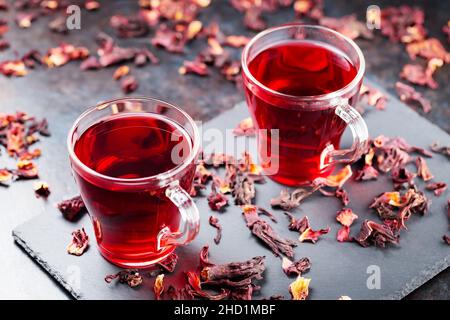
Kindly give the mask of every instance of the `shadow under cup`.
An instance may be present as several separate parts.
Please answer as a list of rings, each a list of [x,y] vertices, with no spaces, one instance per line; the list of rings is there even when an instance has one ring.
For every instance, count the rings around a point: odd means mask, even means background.
[[[259,156],[259,161],[266,174],[275,181],[292,186],[309,185],[315,178],[328,176],[338,163],[349,163],[358,159],[362,154],[368,138],[367,128],[365,122],[354,108],[357,102],[365,68],[365,62],[361,51],[353,41],[330,29],[318,26],[295,24],[288,24],[266,30],[255,36],[245,47],[242,57],[243,79],[246,92],[246,101],[257,131]],[[339,150],[340,141],[344,131],[348,126],[352,130],[354,140],[351,149]]]
[[[146,267],[164,259],[179,245],[187,244],[193,240],[199,231],[199,219],[198,210],[189,195],[194,175],[199,149],[199,133],[195,123],[185,112],[178,108],[162,101],[150,98],[124,98],[103,103],[86,111],[77,119],[68,136],[68,147],[73,174],[92,221],[99,251],[107,260],[122,267],[137,268]]]

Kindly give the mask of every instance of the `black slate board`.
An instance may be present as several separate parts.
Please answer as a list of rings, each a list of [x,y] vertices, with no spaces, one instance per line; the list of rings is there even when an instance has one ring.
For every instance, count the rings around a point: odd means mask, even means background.
[[[427,192],[432,201],[431,211],[426,217],[413,216],[409,222],[407,232],[402,232],[400,245],[382,249],[373,247],[363,248],[354,243],[338,243],[335,238],[339,226],[335,219],[335,213],[342,205],[335,199],[316,195],[306,201],[293,213],[298,217],[308,215],[314,229],[330,225],[332,230],[316,244],[302,243],[295,250],[297,259],[306,256],[312,260],[312,269],[304,276],[312,279],[310,286],[310,299],[335,299],[345,294],[355,299],[400,299],[448,267],[450,263],[449,247],[440,239],[448,230],[445,204],[450,192],[446,191],[439,199]],[[153,279],[147,277],[140,289],[134,289],[115,283],[107,285],[103,280],[106,274],[117,272],[118,268],[105,261],[96,250],[95,241],[91,241],[90,249],[81,257],[70,256],[65,252],[72,230],[84,226],[90,236],[94,239],[91,223],[87,214],[79,221],[72,223],[65,221],[55,207],[54,212],[47,212],[16,228],[13,232],[14,239],[34,259],[77,299],[152,299]],[[202,222],[200,234],[191,245],[177,249],[180,259],[175,274],[165,276],[166,287],[171,283],[177,286],[183,286],[183,271],[194,270],[198,265],[198,252],[204,244],[210,243],[210,261],[217,263],[245,260],[257,255],[266,255],[266,269],[261,291],[254,295],[256,299],[279,293],[289,298],[288,285],[294,280],[285,276],[281,269],[281,261],[255,239],[246,227],[240,209],[231,204],[224,213],[214,213],[219,219],[224,228],[222,242],[216,246],[212,240],[216,231],[207,223],[211,212],[204,197],[200,197],[195,200],[200,209]],[[415,145],[426,148],[435,140],[450,145],[450,136],[446,133],[420,116],[390,95],[386,111],[369,111],[365,116],[371,136],[382,134],[389,136],[402,136]],[[379,180],[361,183],[350,181],[345,185],[351,200],[350,206],[360,217],[352,228],[352,234],[357,232],[362,221],[367,218],[376,220],[376,215],[367,208],[373,197],[392,188],[388,177],[382,176]],[[215,128],[223,131],[233,128],[237,122],[248,115],[245,102],[205,124],[204,129]],[[439,181],[450,182],[450,162],[441,155],[436,155],[427,162]],[[269,180],[265,185],[257,185],[257,204],[269,208],[269,199],[277,195],[283,187]],[[274,229],[286,237],[296,239],[298,234],[287,230],[288,221],[280,210],[274,211],[279,223],[273,225]],[[381,278],[381,289],[367,289],[368,266],[379,266]],[[234,138],[228,130],[226,144],[232,147]],[[254,139],[248,139],[250,152],[255,155]],[[348,144],[349,138],[347,133],[343,139],[343,145]],[[205,143],[205,149],[213,147]],[[423,182],[418,184],[423,189]]]

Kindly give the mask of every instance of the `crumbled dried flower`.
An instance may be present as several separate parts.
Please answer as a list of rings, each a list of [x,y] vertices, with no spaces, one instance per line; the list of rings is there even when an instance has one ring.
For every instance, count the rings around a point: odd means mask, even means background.
[[[163,284],[164,278],[164,274],[161,274],[156,277],[153,288],[156,300],[160,300],[161,296],[164,291],[164,282]]]
[[[67,248],[68,253],[73,255],[80,256],[85,252],[88,247],[89,243],[89,238],[84,229],[83,227],[82,229],[78,229],[73,232],[72,233],[72,241]]]
[[[417,175],[423,179],[424,181],[428,181],[432,179],[434,177],[429,168],[426,162],[423,158],[419,156],[419,157],[416,158],[416,162],[415,163],[417,167]]]
[[[403,83],[399,82],[396,82],[396,89],[401,101],[408,103],[410,103],[417,102],[421,107],[425,113],[428,113],[431,109],[431,105],[430,101],[426,99],[418,92],[412,87]]]
[[[311,268],[311,264],[310,260],[306,257],[302,258],[298,261],[294,262],[285,257],[283,257],[282,262],[282,268],[285,273],[289,276],[295,275],[297,276],[301,275],[306,272]]]
[[[208,196],[207,201],[208,199],[208,204],[213,211],[219,211],[223,210],[224,207],[228,205],[228,200],[226,196],[225,197],[223,193],[216,191],[216,187],[214,183],[211,186],[211,192]]]
[[[321,236],[326,234],[330,232],[330,227],[328,227],[324,229],[320,229],[316,231],[315,231],[309,227],[304,231],[304,232],[300,234],[299,239],[300,242],[306,242],[304,241],[315,243],[318,241]]]
[[[303,200],[311,195],[313,192],[302,188],[298,188],[290,194],[288,190],[282,189],[279,196],[271,199],[270,203],[272,207],[278,207],[284,210],[290,210],[298,207]]]
[[[450,53],[448,53],[442,44],[438,39],[434,38],[431,38],[420,41],[418,41],[411,43],[409,43],[406,47],[407,52],[411,59],[415,59],[418,56],[422,57],[429,60],[430,59],[436,58],[448,63],[450,62]]]
[[[175,253],[171,253],[169,256],[162,261],[156,264],[164,270],[170,273],[174,272],[175,269],[178,261],[178,255]]]
[[[196,296],[204,298],[210,300],[222,300],[226,298],[229,294],[229,290],[224,289],[222,288],[220,293],[216,294],[218,295],[213,295],[206,292],[202,289],[200,277],[195,272],[189,271],[185,273],[188,280],[188,282],[191,287],[193,291],[192,293]]]
[[[372,39],[373,37],[372,31],[368,29],[366,23],[357,20],[356,15],[352,14],[353,15],[344,16],[339,18],[327,17],[323,17],[319,19],[319,24],[324,26],[335,30],[351,39],[356,39],[360,37],[367,39]]]
[[[130,73],[130,69],[129,67],[124,65],[125,66],[121,66],[116,69],[113,75],[113,79],[116,80],[118,80],[127,75]]]
[[[233,130],[233,134],[237,136],[254,136],[255,134],[255,129],[252,118],[248,117],[239,122],[239,124]]]
[[[360,232],[354,239],[356,241],[362,246],[365,247],[369,246],[373,244],[380,247],[385,247],[387,243],[393,243],[397,244],[399,240],[399,237],[395,235],[389,227],[383,224],[382,225],[370,220],[365,220],[362,225]]]
[[[73,221],[81,212],[85,212],[86,211],[86,207],[80,195],[78,195],[70,199],[64,200],[57,204],[57,206],[59,210],[62,214],[64,218],[70,221]]]
[[[430,147],[431,150],[436,153],[441,153],[439,154],[445,155],[450,158],[450,146],[439,146],[439,143],[437,142],[433,142],[433,143]]]
[[[26,160],[19,160],[17,164],[17,169],[14,173],[21,179],[33,179],[38,178],[38,171],[36,166],[32,161]]]
[[[105,278],[105,282],[110,283],[115,279],[117,278],[120,284],[121,283],[125,283],[132,288],[137,287],[141,285],[143,281],[143,279],[141,275],[137,269],[125,269],[127,270],[122,270],[115,274],[107,275]]]
[[[214,241],[217,244],[219,244],[222,236],[222,227],[220,223],[218,218],[213,216],[210,216],[209,219],[209,224],[213,227],[217,229],[217,231]]]
[[[23,61],[19,60],[14,60],[16,61],[10,60],[6,60],[8,61],[1,62],[0,65],[0,73],[1,73],[6,76],[12,76],[19,77],[24,76],[28,73],[25,65]]]
[[[301,277],[303,276],[298,276],[296,280],[290,284],[289,289],[289,291],[292,297],[292,300],[306,300],[309,294],[309,286],[311,279],[305,278]]]
[[[50,194],[51,193],[48,185],[46,182],[36,182],[34,186],[34,190],[37,197],[40,197],[47,198]]]
[[[447,184],[444,182],[436,182],[434,183],[430,183],[426,185],[426,189],[429,190],[433,191],[436,196],[439,196],[443,194],[447,188]]]
[[[346,208],[344,208],[339,211],[338,211],[336,216],[336,220],[344,226],[350,227],[353,224],[354,220],[358,219],[358,215],[354,214],[352,210],[353,209]]]
[[[122,79],[121,84],[122,91],[126,94],[132,93],[132,92],[136,91],[139,85],[136,78],[133,76],[127,76]]]
[[[352,240],[352,239],[350,236],[350,227],[348,226],[343,226],[338,230],[337,237],[337,241],[342,242],[348,242]]]
[[[194,74],[201,76],[205,76],[209,75],[209,73],[207,65],[201,61],[197,59],[192,61],[186,61],[188,60],[183,61],[183,66],[181,66],[178,70],[179,74],[184,75],[189,73]]]
[[[225,40],[224,45],[233,47],[238,48],[243,47],[251,40],[248,37],[240,35],[230,35],[225,38]]]

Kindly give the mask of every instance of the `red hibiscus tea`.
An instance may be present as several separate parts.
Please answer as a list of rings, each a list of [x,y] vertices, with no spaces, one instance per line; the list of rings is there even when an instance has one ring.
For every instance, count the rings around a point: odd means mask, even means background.
[[[132,267],[146,266],[167,256],[175,247],[160,248],[161,230],[165,228],[174,232],[180,228],[180,209],[168,198],[165,185],[158,186],[158,175],[170,173],[184,163],[192,153],[193,142],[190,136],[180,125],[163,115],[151,113],[135,113],[131,112],[111,115],[92,125],[83,132],[74,143],[74,153],[79,160],[98,175],[106,176],[106,180],[92,179],[80,170],[74,170],[76,180],[93,222],[95,234],[100,252],[110,261],[121,266]],[[184,190],[190,190],[195,169],[193,160],[180,174],[179,185]],[[155,176],[156,184],[147,185],[144,180]]]
[[[281,183],[289,185],[300,185],[309,183],[318,177],[329,175],[333,169],[332,159],[328,151],[339,149],[340,139],[347,125],[331,100],[324,99],[325,95],[337,92],[351,83],[358,73],[358,68],[343,51],[322,41],[303,39],[288,39],[267,47],[268,39],[264,49],[259,49],[257,53],[251,53],[252,46],[257,47],[258,41],[252,41],[244,54],[251,55],[243,58],[243,64],[247,64],[248,72],[244,74],[247,103],[257,129],[278,129],[278,136],[274,140],[270,131],[264,134],[259,133],[260,160],[264,169],[276,162],[279,168],[270,177]],[[356,102],[360,81],[347,97],[349,106]],[[260,151],[263,147],[269,149],[265,152]]]

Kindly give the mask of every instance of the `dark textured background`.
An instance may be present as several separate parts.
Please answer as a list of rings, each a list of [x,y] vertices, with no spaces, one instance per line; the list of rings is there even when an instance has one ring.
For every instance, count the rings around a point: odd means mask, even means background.
[[[1,190],[0,200],[7,208],[0,218],[0,258],[10,276],[3,280],[0,298],[65,298],[64,294],[13,244],[10,232],[15,226],[41,213],[49,214],[47,208],[62,198],[76,193],[70,173],[62,170],[67,164],[52,163],[51,159],[65,152],[65,135],[70,125],[85,108],[102,100],[122,96],[118,83],[111,79],[114,68],[93,72],[80,72],[79,63],[75,62],[62,67],[50,70],[38,68],[23,78],[6,78],[0,75],[0,112],[12,112],[16,110],[23,110],[38,116],[45,116],[49,119],[53,136],[39,145],[43,150],[43,158],[38,161],[42,178],[48,181],[67,181],[65,188],[54,190],[48,200],[35,199],[30,182],[17,183],[6,190]],[[179,76],[177,71],[183,60],[193,58],[203,44],[197,41],[187,48],[185,56],[169,54],[162,50],[154,50],[161,61],[160,65],[132,70],[140,81],[140,87],[136,94],[158,97],[181,106],[197,119],[208,120],[243,99],[243,95],[235,89],[234,85],[223,80],[222,76],[214,72],[206,79],[190,76]],[[99,12],[82,13],[82,30],[71,32],[66,36],[51,33],[46,26],[50,18],[40,18],[29,30],[20,30],[12,21],[12,14],[1,12],[0,16],[10,19],[11,30],[4,37],[12,42],[12,48],[0,54],[0,61],[13,57],[17,52],[20,56],[33,47],[43,52],[63,41],[95,50],[94,37],[101,29],[112,35],[107,19],[114,13],[125,14],[135,12],[137,8],[136,1],[102,1],[103,5]],[[367,64],[367,76],[394,94],[393,86],[403,65],[409,61],[403,45],[390,43],[387,39],[378,36],[372,41],[363,40],[357,41],[365,53]],[[369,4],[377,4],[382,7],[390,4],[415,3],[423,7],[426,13],[426,26],[432,36],[445,40],[441,29],[449,17],[450,1],[325,1],[325,13],[330,16],[340,16],[355,12],[362,19]],[[449,86],[449,65],[436,72],[436,79],[440,85],[440,90],[421,90],[433,105],[433,110],[425,117],[450,133]],[[217,18],[226,34],[252,34],[243,27],[242,16],[225,1],[214,0],[212,6],[204,11],[200,17],[203,22]],[[449,271],[447,271],[410,296],[414,298],[448,298]],[[283,10],[267,17],[271,26],[294,19],[293,10]],[[149,45],[148,38],[119,40],[119,45]],[[21,195],[22,201],[10,201],[14,195]],[[0,159],[1,166],[7,161],[3,155]]]

